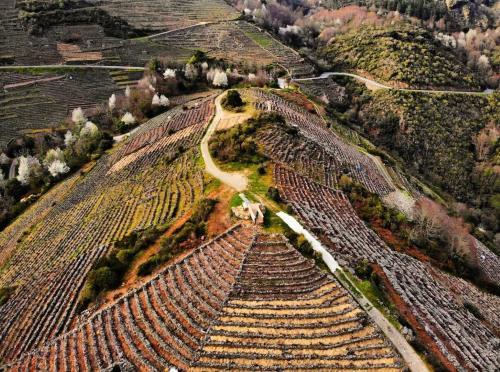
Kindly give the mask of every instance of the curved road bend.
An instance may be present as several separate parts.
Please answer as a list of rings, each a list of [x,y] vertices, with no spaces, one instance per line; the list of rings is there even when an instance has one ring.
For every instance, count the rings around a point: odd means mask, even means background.
[[[210,154],[208,144],[210,138],[215,131],[219,123],[224,117],[224,113],[221,104],[221,100],[226,93],[224,92],[215,99],[215,106],[216,112],[201,142],[201,151],[205,164],[205,168],[208,173],[239,192],[243,191],[247,188],[248,182],[247,178],[243,174],[235,172],[225,172],[217,167]]]
[[[450,94],[462,94],[487,95],[492,94],[495,90],[486,90],[482,92],[478,91],[466,91],[444,90],[435,90],[417,89],[401,88],[397,88],[382,84],[376,81],[366,78],[362,76],[350,73],[340,72],[326,72],[317,77],[307,78],[292,79],[292,81],[300,82],[301,81],[307,81],[320,80],[325,79],[332,76],[345,76],[353,78],[375,88],[384,89],[395,90],[405,92],[435,93]]]

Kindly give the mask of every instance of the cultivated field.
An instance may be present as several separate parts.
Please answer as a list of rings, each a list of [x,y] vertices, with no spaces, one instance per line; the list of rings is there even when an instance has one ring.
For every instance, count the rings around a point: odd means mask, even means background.
[[[0,234],[0,287],[16,286],[15,292],[6,305],[0,308],[0,355],[3,360],[10,360],[46,342],[69,328],[75,316],[76,303],[87,273],[95,260],[107,252],[113,241],[121,239],[135,230],[172,221],[185,213],[200,197],[204,189],[204,179],[202,170],[198,164],[198,145],[213,111],[213,102],[209,100],[195,108],[184,111],[173,119],[161,123],[157,119],[155,130],[143,132],[134,136],[113,154],[104,156],[84,175],[76,175],[58,185],[56,190],[51,191]]]
[[[126,0],[91,0],[90,2],[103,9],[113,16],[122,18],[135,28],[158,31],[162,31],[176,29],[194,25],[203,22],[218,22],[237,18],[239,14],[235,9],[230,6],[223,0],[147,0],[130,2]]]
[[[400,371],[404,366],[399,356],[343,288],[330,276],[318,270],[312,262],[305,259],[280,236],[255,234],[253,229],[236,226],[200,247],[179,262],[170,266],[144,285],[121,298],[111,306],[100,311],[72,331],[53,340],[34,352],[25,355],[13,364],[7,366],[7,370],[29,369],[56,370],[96,370],[117,365],[146,371],[163,370],[173,366],[183,370],[201,371],[227,369],[234,370],[259,369],[273,370],[298,369],[331,369]]]
[[[171,50],[191,50],[200,49],[205,51],[211,56],[241,63],[242,62],[252,65],[257,63],[263,65],[274,63],[280,64],[296,77],[313,74],[313,68],[297,53],[284,45],[257,27],[245,21],[236,21],[207,25],[202,25],[185,30],[174,32],[155,38],[154,42],[162,45]]]
[[[325,78],[327,79],[308,80],[304,80],[299,82],[295,82],[299,87],[301,91],[307,95],[315,98],[321,101],[326,104],[342,104],[346,103],[347,99],[345,88],[334,82],[332,78]]]
[[[348,173],[354,179],[360,182],[369,190],[380,195],[385,195],[394,190],[381,173],[372,159],[355,148],[336,135],[318,115],[308,112],[290,101],[284,99],[273,93],[258,89],[252,89],[243,91],[243,95],[252,97],[253,103],[258,110],[276,112],[284,117],[288,125],[297,129],[299,136],[283,127],[273,126],[267,127],[259,134],[258,139],[263,145],[265,153],[275,161],[290,165],[311,178],[327,186],[334,187],[342,173]]]
[[[81,107],[85,109],[94,107],[107,101],[111,94],[120,91],[123,87],[119,78],[125,76],[124,81],[133,83],[136,76],[129,77],[126,71],[111,74],[104,70],[80,70],[78,71],[63,71],[59,72],[34,74],[26,73],[0,73],[0,146],[4,145],[12,138],[31,131],[56,127],[69,116],[74,108]]]
[[[455,368],[463,367],[475,371],[495,370],[499,366],[495,346],[496,341],[495,328],[498,324],[492,303],[496,301],[494,296],[484,294],[477,290],[462,294],[457,293],[457,288],[473,288],[462,280],[444,276],[429,265],[403,254],[392,251],[382,240],[359,219],[343,192],[321,185],[282,166],[276,164],[274,172],[275,182],[279,189],[281,197],[290,205],[303,222],[323,240],[334,257],[344,260],[352,266],[357,261],[364,258],[379,265],[391,289],[388,293],[397,303],[413,327],[424,334],[428,334],[427,343]],[[482,322],[464,308],[463,301],[471,301],[484,315],[488,322]],[[452,296],[453,291],[458,294]]]
[[[0,65],[7,64],[30,64],[35,62],[39,64],[45,64],[58,63],[61,59],[57,51],[55,44],[49,41],[47,37],[39,38],[30,35],[24,30],[18,18],[19,10],[15,8],[16,4],[16,0],[2,0],[0,3]]]

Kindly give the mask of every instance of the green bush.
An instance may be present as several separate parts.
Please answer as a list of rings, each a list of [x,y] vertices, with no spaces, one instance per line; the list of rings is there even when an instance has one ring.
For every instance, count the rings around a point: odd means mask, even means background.
[[[189,220],[181,227],[174,231],[172,235],[164,239],[161,243],[161,247],[159,253],[153,256],[139,266],[137,274],[141,276],[149,275],[151,273],[161,264],[168,261],[176,256],[184,250],[183,243],[191,239],[200,238],[206,234],[206,222],[217,201],[213,199],[202,199],[197,204]]]
[[[484,317],[479,310],[475,305],[469,302],[465,302],[464,305],[464,307],[478,319],[480,320],[484,320]]]
[[[161,260],[159,255],[154,255],[145,262],[141,264],[138,268],[138,270],[137,274],[140,276],[146,276],[152,273],[157,266],[161,263]]]
[[[14,287],[1,287],[0,290],[0,306],[4,305],[9,299],[10,297],[13,293],[15,289]]]
[[[153,227],[144,230],[134,231],[120,240],[115,242],[113,248],[107,256],[103,257],[96,261],[87,276],[83,291],[80,295],[78,303],[78,307],[79,311],[83,310],[101,294],[101,293],[118,287],[122,281],[125,274],[137,256],[145,249],[155,242],[158,237],[163,233],[164,229],[158,229]]]
[[[367,259],[363,259],[358,261],[357,261],[354,267],[355,272],[358,277],[362,279],[369,279],[372,273],[372,268],[369,261]]]
[[[119,285],[118,277],[114,271],[108,266],[104,266],[90,272],[87,279],[89,286],[99,292],[115,288]]]
[[[244,105],[244,103],[238,91],[234,90],[229,90],[226,95],[222,100],[222,106],[226,109],[232,111],[241,109]]]
[[[283,119],[280,115],[265,113],[261,113],[256,118],[252,118],[241,124],[226,130],[215,133],[210,140],[209,147],[213,156],[223,163],[234,162],[257,164],[264,162],[266,158],[260,150],[255,137],[257,130],[265,124],[270,123],[283,123]]]
[[[283,201],[282,200],[280,196],[279,191],[277,188],[273,187],[269,187],[267,194],[271,199],[279,203],[279,202]]]

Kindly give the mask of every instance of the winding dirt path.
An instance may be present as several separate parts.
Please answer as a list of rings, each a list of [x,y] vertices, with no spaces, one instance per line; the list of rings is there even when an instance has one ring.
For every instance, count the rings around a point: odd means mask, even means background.
[[[303,81],[320,80],[325,79],[332,76],[343,76],[350,77],[362,82],[366,85],[368,89],[373,90],[383,89],[394,90],[405,92],[418,92],[422,93],[445,94],[463,94],[484,95],[488,95],[493,94],[494,90],[486,90],[482,92],[478,91],[467,91],[445,90],[435,90],[419,89],[401,88],[397,88],[382,84],[376,81],[366,78],[362,76],[351,73],[339,72],[326,72],[317,77],[308,78],[292,79],[292,81],[298,82]]]
[[[221,102],[226,93],[224,92],[215,99],[215,104],[216,108],[215,115],[207,130],[207,131],[201,142],[201,151],[205,164],[206,172],[218,179],[223,183],[229,186],[239,192],[246,190],[248,183],[248,179],[244,174],[237,172],[231,172],[231,173],[223,171],[217,166],[210,155],[208,143],[212,135],[215,131],[221,121],[226,118],[224,110],[222,109]]]

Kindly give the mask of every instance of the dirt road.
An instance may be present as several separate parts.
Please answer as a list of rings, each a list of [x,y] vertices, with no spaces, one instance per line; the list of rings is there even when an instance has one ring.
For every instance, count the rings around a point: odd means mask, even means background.
[[[225,119],[225,114],[221,104],[221,100],[226,93],[223,93],[215,99],[216,111],[215,115],[211,122],[207,131],[201,142],[201,151],[205,164],[206,172],[218,179],[223,183],[238,191],[244,191],[247,187],[248,181],[245,175],[237,172],[226,172],[217,167],[210,154],[208,144],[209,140],[221,121],[221,120]]]

